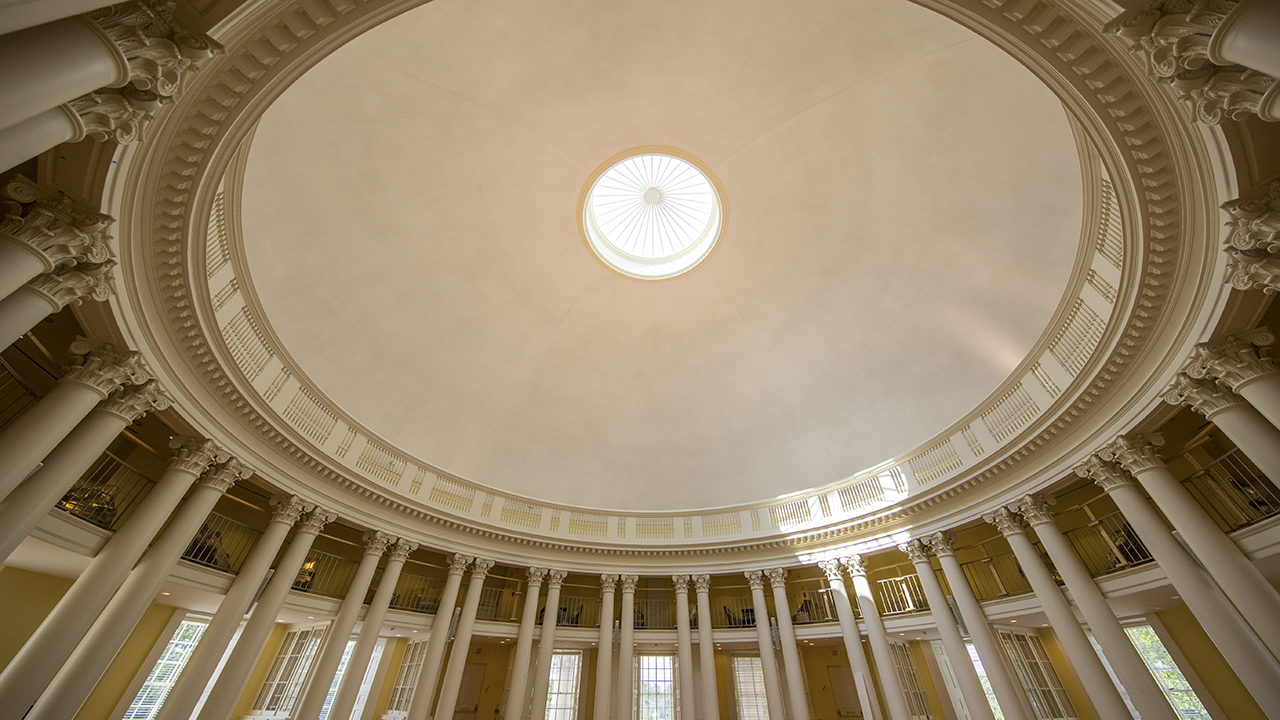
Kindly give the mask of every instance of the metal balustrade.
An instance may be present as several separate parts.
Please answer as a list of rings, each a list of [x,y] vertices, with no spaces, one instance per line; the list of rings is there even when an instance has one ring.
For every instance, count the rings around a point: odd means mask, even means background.
[[[57,508],[105,529],[115,531],[130,517],[134,509],[155,484],[152,480],[110,452],[105,452],[72,487],[57,504]]]
[[[498,588],[482,588],[476,618],[482,620],[492,620],[508,622],[518,622],[519,605],[517,600],[522,597],[522,593]]]
[[[752,599],[749,595],[745,597],[720,597],[711,599],[712,628],[730,628],[755,627],[755,613]]]
[[[960,564],[962,569],[975,596],[981,601],[1024,594],[1031,590],[1012,552],[1006,552]],[[945,590],[951,595],[950,587],[941,569],[935,571]]]
[[[644,599],[634,601],[634,627],[638,629],[668,629],[676,627],[675,601],[666,599]]]
[[[0,357],[0,429],[6,425],[20,414],[28,406],[40,398],[32,389],[23,382],[9,364]]]
[[[834,600],[830,589],[818,589],[794,592],[787,595],[790,614],[793,624],[807,624],[833,622],[838,622]]]
[[[433,615],[437,612],[443,589],[443,584],[440,580],[403,572],[398,578],[389,603],[390,608],[425,614]],[[364,600],[364,604],[370,604],[381,580],[384,569],[380,567],[376,570]]]
[[[1089,524],[1066,532],[1065,536],[1092,576],[1096,577],[1150,561],[1151,555],[1136,533],[1119,511],[1099,517]]]
[[[261,532],[218,513],[211,513],[188,546],[182,557],[194,563],[231,573],[238,573],[260,536]]]
[[[359,563],[331,554],[311,549],[308,554],[293,584],[293,589],[311,594],[340,598],[344,597]]]
[[[1181,482],[1223,530],[1229,532],[1245,527],[1280,512],[1280,491],[1245,455],[1234,449]]]
[[[880,603],[879,608],[882,615],[891,615],[917,612],[929,610],[923,589],[916,574],[876,581]]]
[[[600,627],[601,601],[599,597],[561,596],[559,600],[558,625],[564,627]]]

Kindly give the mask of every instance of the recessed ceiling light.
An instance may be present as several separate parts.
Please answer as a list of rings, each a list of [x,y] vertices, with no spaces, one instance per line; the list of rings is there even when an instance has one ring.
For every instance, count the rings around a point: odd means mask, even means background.
[[[171,594],[168,592],[163,592],[162,591],[161,595],[167,596]]]
[[[308,616],[308,619],[314,619],[314,616]]]
[[[1175,596],[1171,596],[1171,599],[1180,599],[1180,596],[1176,595]]]

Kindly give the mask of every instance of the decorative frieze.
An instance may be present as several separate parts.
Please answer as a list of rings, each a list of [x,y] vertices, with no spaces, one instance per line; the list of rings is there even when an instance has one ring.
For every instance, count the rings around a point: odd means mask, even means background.
[[[112,258],[106,229],[114,220],[109,216],[98,212],[51,187],[43,186],[19,175],[0,184],[0,232],[20,242],[44,259],[46,271],[79,263],[104,263]]]

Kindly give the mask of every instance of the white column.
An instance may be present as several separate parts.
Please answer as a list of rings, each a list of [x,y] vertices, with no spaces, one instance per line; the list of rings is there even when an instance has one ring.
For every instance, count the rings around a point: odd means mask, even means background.
[[[790,615],[790,608],[786,593],[786,570],[782,568],[775,568],[764,571],[770,582],[779,629],[791,712],[789,716],[792,720],[809,720],[808,703],[796,638]]]
[[[672,575],[675,593],[676,607],[677,647],[679,663],[679,691],[680,712],[684,718],[696,718],[697,713],[692,662],[692,640],[690,624],[690,607],[688,597],[689,575]]]
[[[55,3],[36,1],[10,0],[0,4],[0,35],[6,34],[87,12],[113,4],[104,0],[61,0]]]
[[[1164,401],[1173,404],[1185,404],[1215,423],[1232,442],[1269,478],[1280,478],[1280,430],[1242,397],[1220,386],[1214,380],[1194,380],[1183,373],[1175,378],[1173,386],[1164,395]]]
[[[381,579],[367,610],[364,621],[329,713],[330,718],[350,718],[359,690],[378,640],[395,588],[408,555],[419,546],[402,538],[393,545]]]
[[[226,459],[227,455],[211,441],[192,438],[174,439],[176,453],[162,477],[135,509],[128,522],[108,541],[0,675],[0,720],[19,720],[37,699],[124,581],[146,548],[195,480],[213,461]]]
[[[632,684],[634,657],[634,596],[638,580],[637,575],[622,575],[620,578],[622,593],[620,608],[620,629],[616,713],[615,720],[632,720],[633,706],[633,688]]]
[[[536,624],[541,586],[547,571],[543,568],[531,567],[527,570],[527,582],[524,602],[514,655],[512,674],[509,688],[504,717],[513,720],[520,720],[529,704],[528,681],[529,660],[531,656],[533,632]],[[596,718],[602,717],[607,720],[607,714]]]
[[[696,602],[698,622],[698,639],[700,658],[700,675],[702,691],[703,720],[719,720],[719,706],[714,652],[713,619],[711,614],[709,596],[710,574],[701,574],[692,576],[696,591]]]
[[[595,687],[594,718],[598,720],[609,720],[611,712],[612,666],[612,645],[615,586],[617,582],[617,576],[610,574],[601,575],[601,608],[597,647],[597,666]]]
[[[1280,720],[1280,665],[1255,633],[1251,631],[1215,583],[1174,537],[1165,523],[1119,467],[1094,455],[1074,469],[1078,475],[1092,479],[1108,493],[1158,564],[1162,567],[1175,589],[1245,686],[1270,719]]]
[[[1280,76],[1280,54],[1276,40],[1280,33],[1280,6],[1269,0],[1240,0],[1230,11],[1214,31],[1208,46],[1209,61],[1221,66],[1242,65],[1274,77]]]
[[[854,555],[843,560],[852,580],[860,611],[867,630],[868,641],[876,664],[877,675],[889,717],[893,720],[910,720],[910,714],[894,664],[886,630],[874,600],[871,587],[867,578],[865,565],[861,555]]]
[[[273,628],[281,608],[297,577],[314,540],[324,526],[337,518],[336,514],[316,506],[301,524],[277,565],[275,572],[263,591],[242,632],[198,715],[198,720],[227,720],[234,708]]]
[[[290,717],[300,720],[312,720],[318,718],[345,650],[374,574],[386,550],[396,539],[379,531],[370,531],[363,536],[364,551],[338,613],[326,631],[322,647],[315,659],[310,673],[311,678],[293,710]]]
[[[80,142],[86,135],[84,122],[70,105],[62,104],[11,126],[0,130],[0,167],[12,168],[64,142]],[[0,277],[20,274],[25,268],[11,272],[0,271]],[[0,291],[3,291],[5,283],[0,279]]]
[[[1054,501],[1050,498],[1027,495],[1018,502],[1018,511],[1034,529],[1071,596],[1130,698],[1144,720],[1177,720],[1176,714],[1169,703],[1083,563],[1057,525],[1049,508]]]
[[[59,671],[27,716],[27,720],[64,720],[75,716],[168,579],[173,568],[198,532],[217,502],[234,483],[253,474],[252,470],[233,458],[226,463],[206,473],[157,540],[146,552]]]
[[[110,216],[97,212],[87,205],[73,201],[53,187],[37,184],[22,176],[17,176],[0,185],[0,198],[8,202],[0,203],[0,298],[5,298],[38,275],[51,272],[61,266],[103,263],[112,257],[105,228],[113,221]],[[33,126],[23,130],[13,127],[0,131],[0,152],[12,153],[16,150],[9,145],[25,133],[43,137],[47,132],[41,132]],[[70,114],[79,125],[80,119],[64,105],[45,114]],[[0,166],[11,167],[28,158],[20,157],[17,161]],[[45,119],[57,126],[58,119]]]
[[[831,559],[818,562],[831,586],[836,610],[860,703],[865,717],[874,720],[881,720],[881,715],[878,694],[873,681],[869,663],[863,647],[855,616],[844,580],[844,564],[838,559]]]
[[[72,268],[61,268],[54,272],[39,275],[7,297],[0,301],[0,347],[8,347],[45,318],[69,305],[77,306],[87,299],[103,302],[113,294],[109,273],[114,264],[114,260],[100,266],[82,264]]]
[[[1022,696],[1023,690],[1008,668],[997,638],[992,630],[980,605],[977,600],[955,555],[953,542],[949,536],[940,532],[929,537],[927,541],[938,558],[960,612],[993,690],[1000,708],[1006,720],[1035,720],[1027,712]]]
[[[1170,472],[1157,450],[1165,441],[1158,433],[1117,437],[1099,453],[1103,458],[1117,461],[1137,479],[1190,547],[1253,629],[1276,657],[1280,658],[1280,595],[1235,543],[1221,529],[1189,492]]]
[[[1060,643],[1068,661],[1085,687],[1089,688],[1088,697],[1099,717],[1122,718],[1132,715],[1098,655],[1035,547],[1025,533],[1020,518],[1007,508],[999,508],[995,513],[984,516],[984,520],[996,526],[1008,541],[1020,566]]]
[[[284,496],[271,499],[272,517],[218,608],[157,716],[157,720],[189,720],[199,699],[231,641],[289,531],[306,509],[302,500],[295,496]]]
[[[461,681],[470,650],[470,642],[485,577],[495,561],[477,558],[473,561],[470,580],[448,662],[446,668],[434,717],[449,720],[453,717]]]
[[[755,570],[744,573],[752,590],[753,609],[759,650],[764,678],[769,716],[771,720],[787,718],[782,693],[769,621],[769,617],[764,590],[764,575],[762,571]]]
[[[7,497],[95,406],[119,386],[126,383],[140,384],[150,379],[137,353],[118,351],[111,345],[94,340],[81,338],[72,344],[73,364],[47,395],[26,409],[24,413],[0,431],[0,499]]]
[[[110,397],[96,408],[46,457],[42,466],[0,502],[0,564],[21,543],[64,495],[120,435],[123,429],[152,409],[163,409],[170,406],[171,400],[152,380],[143,385],[117,389]]]
[[[912,561],[945,650],[957,680],[961,695],[972,720],[994,720],[994,716],[978,675],[943,589],[935,574],[929,555],[928,546],[918,538],[898,546]]]
[[[100,27],[84,16],[75,16],[33,27],[6,35],[0,46],[0,94],[7,98],[0,111],[0,128],[6,128],[102,87],[121,87],[130,81],[130,68],[124,53]]]
[[[1280,369],[1273,358],[1261,356],[1258,349],[1271,345],[1275,338],[1268,328],[1258,328],[1211,343],[1197,345],[1185,373],[1192,378],[1215,378],[1243,397],[1275,426],[1280,427]]]
[[[450,558],[447,577],[433,621],[427,648],[407,716],[408,720],[424,720],[429,716],[436,697],[436,690],[450,633],[450,628],[463,573],[472,561],[472,557],[454,553]]]
[[[538,654],[531,700],[531,719],[538,720],[544,717],[548,697],[550,674],[554,648],[556,630],[559,617],[559,599],[562,583],[568,572],[557,570],[549,570],[547,577],[547,594],[543,612],[541,630],[538,641]]]

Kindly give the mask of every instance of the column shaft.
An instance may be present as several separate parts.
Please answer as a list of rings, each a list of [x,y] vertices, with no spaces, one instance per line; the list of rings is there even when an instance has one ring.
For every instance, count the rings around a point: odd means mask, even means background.
[[[594,715],[595,720],[609,720],[611,715],[612,661],[613,648],[612,647],[614,603],[616,576],[605,574],[602,578],[601,599],[601,608],[597,648],[597,664],[595,688]]]
[[[1271,373],[1241,384],[1236,387],[1236,392],[1243,397],[1274,426],[1280,427],[1280,373]]]
[[[690,624],[690,608],[688,598],[688,576],[673,576],[675,585],[677,640],[677,649],[679,664],[679,695],[680,711],[683,718],[696,718],[697,713],[694,686],[694,674],[692,664],[692,640]]]
[[[713,621],[710,608],[709,593],[709,575],[695,575],[697,615],[699,619],[698,628],[698,641],[700,657],[700,675],[702,691],[703,720],[719,720],[719,703],[714,652]]]
[[[34,289],[29,285],[24,285],[7,297],[0,299],[0,347],[7,347],[15,342],[44,319],[53,313],[61,310],[62,305],[49,296]]]
[[[359,690],[378,640],[397,583],[408,556],[418,545],[401,539],[393,548],[376,591],[369,605],[363,624],[329,713],[329,718],[350,718]]]
[[[373,532],[365,536],[365,549],[337,615],[327,628],[321,650],[314,660],[310,679],[290,716],[296,720],[312,720],[318,718],[345,650],[374,574],[384,551],[393,539],[379,532]]]
[[[274,626],[280,610],[298,575],[314,540],[322,527],[335,517],[327,511],[317,508],[302,524],[282,556],[271,579],[262,593],[242,632],[198,716],[198,720],[226,720],[232,712],[248,678]]]
[[[1268,478],[1280,478],[1280,430],[1247,403],[1239,402],[1207,415]]]
[[[491,561],[477,558],[474,562],[467,594],[465,598],[449,659],[445,672],[434,717],[451,720],[454,714],[459,689],[469,652],[469,648],[485,576],[494,563]]]
[[[173,568],[220,498],[239,476],[234,469],[230,477],[201,482],[178,511],[169,525],[143,556],[59,671],[27,716],[27,720],[64,720],[75,716],[167,580]]]
[[[432,625],[428,645],[407,716],[411,720],[425,720],[430,714],[436,695],[436,691],[455,607],[463,573],[473,558],[455,553],[451,558],[448,574]]]
[[[778,624],[787,683],[788,696],[792,720],[809,720],[808,702],[794,628],[792,623],[785,585],[786,571],[780,567],[765,572],[770,581]]]
[[[760,656],[764,678],[769,715],[770,719],[786,718],[786,714],[776,660],[766,600],[763,588],[764,581],[762,571],[750,571],[746,573],[752,590],[753,610]]]
[[[5,41],[0,47],[0,93],[6,97],[4,108],[0,110],[0,128],[6,128],[104,86],[121,87],[129,81],[130,69],[123,52],[95,23],[83,16],[76,16],[25,29],[5,36]]]
[[[24,3],[7,3],[0,7],[0,34],[6,34],[87,12],[112,4],[103,0],[63,0],[57,3],[30,2]]]
[[[920,582],[961,693],[964,702],[973,720],[994,720],[994,716],[975,667],[968,654],[968,650],[940,583],[920,541],[914,540],[915,545],[899,546],[911,556]]]
[[[157,715],[157,720],[189,720],[199,699],[231,641],[290,529],[303,510],[303,503],[295,497],[288,497],[276,503],[277,509],[263,534],[259,539],[218,608],[174,686]]]
[[[49,393],[26,409],[24,413],[0,431],[0,479],[0,499],[7,497],[50,452],[81,422],[97,403],[107,397],[107,393],[86,383],[64,380],[58,382]]]
[[[944,553],[938,556],[960,612],[970,633],[970,637],[978,653],[1001,710],[1007,720],[1033,720],[1027,713],[1021,687],[1010,671],[1004,659],[1000,645],[968,583],[960,564],[952,554]]]
[[[554,650],[555,636],[559,615],[559,600],[561,584],[567,573],[551,569],[548,574],[546,602],[544,606],[541,628],[538,643],[538,651],[531,702],[531,720],[540,720],[545,716],[552,659]]]
[[[39,274],[52,271],[55,266],[42,251],[8,233],[0,232],[0,299],[7,297]],[[39,129],[47,122],[56,120],[61,108],[56,108],[20,124],[0,131],[0,165],[15,156],[14,161],[4,165],[8,169],[39,153],[21,157],[33,143],[38,143],[47,133],[53,138],[62,133],[48,133]]]
[[[634,699],[632,682],[634,665],[634,595],[638,577],[633,575],[624,575],[620,578],[622,585],[622,593],[620,609],[620,641],[619,645],[616,720],[632,720]]]
[[[849,561],[850,574],[853,584],[854,590],[866,629],[869,643],[876,665],[877,675],[889,717],[893,720],[910,720],[910,714],[895,667],[886,630],[873,597],[871,588],[863,570],[860,556],[856,556]]]
[[[843,577],[843,565],[837,560],[827,560],[821,564],[828,577],[837,611],[837,615],[862,709],[865,717],[875,720],[881,720],[881,715],[878,694],[873,681],[869,663],[866,657],[856,619]]]
[[[529,568],[527,572],[528,581],[514,655],[512,674],[504,717],[510,720],[521,720],[529,704],[528,695],[528,673],[532,647],[533,632],[536,625],[540,590],[546,571],[541,568]]]

